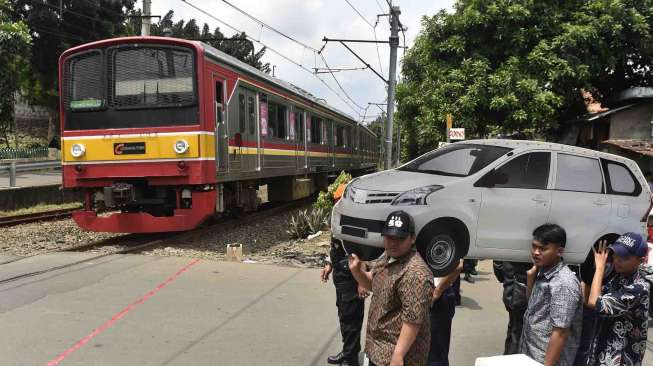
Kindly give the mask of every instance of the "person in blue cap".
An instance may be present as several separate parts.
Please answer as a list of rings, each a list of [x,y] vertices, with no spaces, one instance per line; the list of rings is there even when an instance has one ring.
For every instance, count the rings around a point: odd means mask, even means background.
[[[626,366],[641,366],[646,347],[648,325],[649,285],[641,271],[640,266],[648,252],[648,247],[645,239],[637,233],[626,233],[618,238],[613,244],[608,247],[606,241],[601,241],[597,249],[593,249],[596,268],[591,287],[587,306],[595,310],[599,316],[599,322],[595,328],[587,356],[586,366]],[[611,252],[613,264],[616,275],[603,285],[604,273]]]

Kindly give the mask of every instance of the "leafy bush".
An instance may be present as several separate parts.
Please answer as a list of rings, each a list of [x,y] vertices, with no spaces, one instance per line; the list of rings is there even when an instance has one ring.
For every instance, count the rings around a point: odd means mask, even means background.
[[[334,194],[340,184],[345,183],[349,183],[352,179],[351,175],[343,171],[342,171],[333,183],[329,185],[326,192],[322,191],[319,193],[317,201],[313,205],[313,209],[319,209],[326,210],[329,216],[331,210],[333,206]]]
[[[319,208],[312,208],[314,209],[299,210],[296,215],[291,216],[291,218],[287,232],[290,237],[294,239],[302,239],[318,232],[329,226],[330,211]]]

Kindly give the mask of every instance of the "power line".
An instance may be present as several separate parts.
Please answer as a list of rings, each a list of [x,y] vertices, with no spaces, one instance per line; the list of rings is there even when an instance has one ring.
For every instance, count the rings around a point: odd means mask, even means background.
[[[374,29],[375,28],[359,11],[348,1],[350,0],[345,0],[345,1],[359,16],[362,19],[372,28]]]
[[[81,37],[75,35],[54,31],[45,29],[39,26],[33,26],[32,29],[38,33],[43,33],[65,38],[72,40],[76,40],[82,42],[87,41]]]
[[[249,18],[263,27],[268,29],[287,39],[300,45],[315,52],[318,52],[318,50],[284,33],[269,25],[255,17],[233,4],[226,0],[222,0],[222,1],[242,14]],[[184,1],[186,0],[181,0]]]
[[[311,51],[315,54],[319,54],[322,61],[328,69],[330,68],[323,54],[319,51],[311,46],[292,37],[273,27],[250,14],[226,0],[222,0],[222,1],[242,14],[246,16],[258,24],[263,28],[266,28],[291,41]],[[333,72],[329,72],[334,80],[338,87],[350,102],[360,109],[355,113],[361,114],[359,110],[364,108],[354,100],[347,92],[342,86],[337,78]],[[262,44],[259,40],[258,43]],[[298,62],[292,62],[296,64]],[[185,0],[181,0],[185,2]],[[230,28],[234,29],[233,27]]]
[[[246,34],[233,26],[191,3],[187,0],[180,0],[184,3],[198,11],[228,27],[234,31],[243,34],[252,41],[257,43],[273,52],[287,61],[299,67],[303,70],[309,73],[318,79],[326,87],[336,95],[350,108],[357,114],[360,115],[360,106],[358,111],[346,100],[320,77],[316,75],[310,70],[303,65],[291,59],[281,52]],[[315,49],[302,43],[302,45],[311,50]],[[323,62],[327,61],[321,55]],[[350,101],[356,105],[359,105],[352,100]],[[297,41],[296,42],[301,44],[301,42]],[[337,84],[342,88],[339,83]],[[332,72],[332,76],[335,78]],[[262,23],[264,22],[258,21]],[[325,66],[329,66],[325,64]]]
[[[375,0],[376,3],[379,7],[382,12],[386,11],[385,10],[382,6],[378,0]]]
[[[84,14],[82,14],[66,8],[62,8],[64,12],[66,12],[77,15],[78,16],[89,19],[93,21],[104,21],[96,17],[94,18]],[[32,3],[32,5],[41,5],[49,7],[56,10],[60,10],[60,8],[56,6],[46,3],[42,3],[38,2],[40,3]],[[63,18],[63,14],[61,14],[62,20]]]

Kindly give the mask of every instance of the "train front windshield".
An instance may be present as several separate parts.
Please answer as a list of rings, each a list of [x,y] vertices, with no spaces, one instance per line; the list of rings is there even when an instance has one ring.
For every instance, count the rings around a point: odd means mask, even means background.
[[[135,128],[164,126],[195,125],[199,123],[195,55],[193,50],[187,48],[156,45],[130,45],[88,51],[68,57],[63,68],[63,99],[65,122],[65,129],[72,130]]]

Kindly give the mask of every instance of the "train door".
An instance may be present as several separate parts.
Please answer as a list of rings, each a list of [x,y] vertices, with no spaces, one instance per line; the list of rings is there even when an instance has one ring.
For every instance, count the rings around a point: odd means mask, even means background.
[[[251,171],[257,171],[260,169],[259,148],[260,143],[258,129],[258,111],[256,94],[252,91],[245,89],[240,89],[239,94],[240,99],[242,94],[243,104],[242,110],[245,115],[243,133],[241,137],[241,141],[236,141],[241,155],[242,166],[241,170],[246,172]]]
[[[225,104],[226,96],[226,80],[215,75],[213,75],[214,93],[214,107],[215,129],[216,151],[216,163],[218,172],[225,172],[228,168],[228,134],[226,112]]]
[[[306,164],[306,155],[305,132],[305,123],[304,119],[305,115],[303,110],[298,109],[294,109],[291,115],[290,121],[291,125],[291,131],[294,127],[294,133],[291,135],[294,137],[295,147],[296,165],[296,169],[299,170],[304,169]]]

